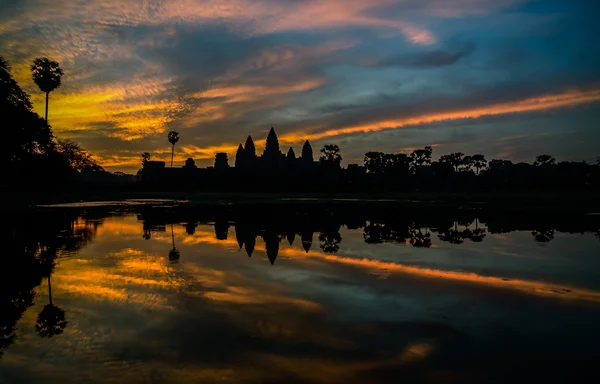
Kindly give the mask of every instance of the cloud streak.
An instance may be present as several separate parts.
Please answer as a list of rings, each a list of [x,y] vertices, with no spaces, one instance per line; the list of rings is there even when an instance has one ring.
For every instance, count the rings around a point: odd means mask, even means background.
[[[582,4],[562,6],[559,13],[548,4],[528,8],[525,0],[324,0],[180,0],[107,0],[14,1],[0,0],[0,54],[11,62],[15,78],[33,97],[35,110],[42,113],[45,101],[30,79],[29,64],[34,57],[47,56],[60,62],[65,71],[62,88],[51,95],[50,122],[58,136],[76,139],[110,170],[137,171],[139,153],[150,150],[157,158],[166,157],[164,132],[177,129],[182,137],[175,160],[179,163],[192,156],[200,160],[199,165],[207,165],[217,151],[227,151],[232,158],[238,143],[251,133],[257,140],[272,125],[278,130],[282,144],[293,145],[303,140],[347,139],[342,149],[356,155],[375,148],[366,147],[378,142],[390,143],[390,134],[400,128],[451,125],[473,122],[486,123],[481,117],[532,116],[537,112],[553,110],[562,113],[572,107],[588,105],[593,109],[598,101],[600,50],[593,40],[594,22]],[[431,129],[427,140],[418,135],[395,147],[420,146],[444,141],[444,129]],[[579,116],[571,128],[575,139],[590,122]],[[556,122],[549,129],[556,133],[564,128]]]

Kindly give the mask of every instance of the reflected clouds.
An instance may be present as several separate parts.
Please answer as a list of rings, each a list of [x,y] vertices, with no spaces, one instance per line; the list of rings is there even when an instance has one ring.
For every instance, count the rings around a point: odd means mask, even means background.
[[[438,370],[457,350],[470,356],[483,348],[489,360],[499,347],[499,356],[511,356],[503,345],[518,340],[522,347],[543,354],[538,338],[553,335],[554,347],[569,351],[572,343],[581,344],[581,354],[598,338],[587,328],[590,317],[576,317],[574,313],[598,313],[600,290],[582,276],[553,280],[552,269],[559,267],[577,271],[576,263],[591,271],[597,271],[592,244],[597,246],[593,218],[573,222],[570,230],[586,235],[569,235],[551,220],[540,220],[556,229],[556,237],[541,249],[531,234],[532,218],[512,223],[506,218],[481,215],[475,222],[470,213],[460,212],[456,218],[442,220],[423,211],[408,223],[388,210],[315,210],[310,214],[293,215],[294,207],[286,207],[287,216],[273,223],[265,207],[259,208],[263,215],[236,212],[232,217],[204,206],[199,214],[186,207],[182,210],[138,207],[125,212],[86,210],[63,223],[75,233],[89,233],[85,239],[77,234],[79,248],[58,258],[52,275],[52,292],[70,325],[50,340],[29,337],[44,300],[26,310],[18,324],[15,343],[5,348],[0,367],[0,374],[9,380],[26,378],[33,382],[56,381],[69,376],[78,381],[103,382],[163,380],[184,383],[199,381],[264,382],[294,379],[303,382],[385,382],[389,377],[422,378]],[[431,247],[411,246],[412,233],[438,234],[447,227],[466,235],[460,246],[430,235]],[[453,377],[465,372],[482,375],[487,368],[474,357],[446,374]],[[179,263],[170,263],[166,253],[175,246],[180,253]],[[475,228],[487,231],[483,241],[468,240]],[[560,258],[563,245],[576,252],[577,257]],[[512,251],[523,254],[515,265],[505,259]],[[513,276],[494,275],[505,262]],[[47,286],[39,279],[36,294],[43,297]],[[500,342],[495,337],[499,323],[504,327]],[[243,250],[249,244],[254,244],[251,259]],[[36,360],[46,369],[29,369]],[[55,222],[50,214],[38,224]],[[580,328],[570,326],[568,321],[581,323]],[[508,231],[515,226],[523,226],[519,232]],[[271,254],[275,242],[279,255]],[[516,248],[529,241],[532,247]],[[547,326],[538,327],[542,317]]]

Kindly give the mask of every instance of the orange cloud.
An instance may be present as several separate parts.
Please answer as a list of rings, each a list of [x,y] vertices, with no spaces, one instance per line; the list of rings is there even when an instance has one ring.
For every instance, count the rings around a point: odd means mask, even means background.
[[[527,294],[558,298],[568,300],[580,300],[600,303],[600,292],[571,286],[519,279],[508,279],[501,277],[479,275],[475,273],[450,271],[407,265],[373,259],[360,259],[329,254],[316,250],[312,250],[307,253],[303,249],[288,247],[282,247],[279,251],[279,256],[302,259],[315,258],[329,262],[345,264],[377,272],[384,271],[388,274],[401,273],[427,278],[444,280],[462,283],[477,284],[503,289],[516,290]],[[198,229],[195,235],[191,236],[186,235],[184,227],[178,225],[176,232],[178,236],[184,237],[183,244],[211,244],[226,247],[238,247],[237,241],[233,237],[234,233],[226,240],[216,240],[213,232]],[[264,244],[259,237],[255,247],[256,251],[265,252]],[[171,241],[167,234],[159,235],[156,240],[162,239],[166,244]]]
[[[308,256],[315,256],[328,261],[369,269],[378,270],[385,270],[390,273],[403,273],[420,276],[426,278],[446,280],[456,282],[479,284],[496,288],[515,290],[528,294],[558,298],[568,300],[579,300],[600,303],[600,292],[570,286],[558,285],[542,282],[517,279],[508,279],[499,277],[479,275],[475,273],[463,272],[447,271],[393,263],[370,259],[359,259],[330,255],[321,253],[311,252]]]
[[[488,116],[541,111],[576,106],[600,101],[600,89],[590,91],[574,91],[551,95],[539,96],[513,102],[501,103],[470,109],[445,112],[387,120],[335,129],[331,129],[316,133],[304,131],[291,132],[279,136],[279,143],[284,144],[298,144],[306,140],[318,140],[352,134],[375,132],[412,126],[430,124],[463,119],[476,119]],[[199,159],[213,159],[216,152],[227,152],[231,161],[233,160],[239,143],[225,143],[221,145],[206,147],[190,145],[182,149],[186,156],[179,156],[178,161],[182,162],[188,157]],[[257,149],[261,149],[262,141],[256,141]]]
[[[494,104],[487,106],[470,109],[445,112],[381,121],[336,129],[327,130],[319,133],[294,133],[280,137],[280,142],[295,143],[306,139],[315,140],[350,134],[374,132],[391,129],[396,129],[411,126],[429,124],[455,120],[470,119],[476,119],[487,116],[540,111],[573,106],[600,101],[600,89],[590,91],[574,91],[557,94],[530,98],[513,102]]]

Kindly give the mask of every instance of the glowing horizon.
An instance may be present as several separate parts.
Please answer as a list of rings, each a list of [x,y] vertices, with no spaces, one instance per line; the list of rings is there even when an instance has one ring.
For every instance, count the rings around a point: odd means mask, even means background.
[[[108,170],[134,172],[140,167],[140,153],[148,151],[157,159],[167,160],[169,148],[165,133],[173,129],[181,133],[174,163],[179,167],[190,156],[201,166],[211,165],[215,152],[227,152],[232,164],[238,144],[252,134],[259,150],[270,126],[277,130],[281,144],[296,146],[308,138],[316,149],[333,139],[341,146],[344,163],[358,162],[366,151],[394,152],[436,144],[436,151],[482,152],[489,157],[525,161],[544,151],[562,160],[590,160],[598,155],[592,143],[600,139],[597,129],[600,93],[600,50],[592,38],[595,24],[583,0],[567,4],[554,1],[533,3],[526,0],[426,0],[277,1],[262,0],[142,1],[109,0],[105,2],[62,0],[53,3],[0,1],[0,54],[11,63],[13,76],[32,97],[35,112],[43,114],[45,97],[33,84],[28,68],[34,57],[44,56],[59,61],[65,72],[62,87],[50,94],[49,119],[56,136],[76,140]]]

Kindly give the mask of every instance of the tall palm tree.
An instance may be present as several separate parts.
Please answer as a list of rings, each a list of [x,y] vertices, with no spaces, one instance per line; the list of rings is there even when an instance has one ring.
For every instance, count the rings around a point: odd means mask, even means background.
[[[175,145],[179,140],[179,133],[175,131],[170,131],[168,134],[168,140],[172,145],[172,150],[171,167],[171,169],[173,165],[174,149]]]
[[[32,76],[33,80],[40,90],[46,94],[45,119],[48,125],[48,109],[49,93],[60,87],[63,72],[58,63],[47,58],[36,58],[31,66]]]

